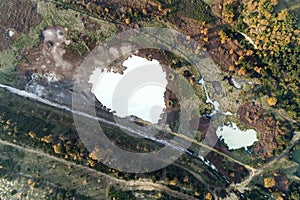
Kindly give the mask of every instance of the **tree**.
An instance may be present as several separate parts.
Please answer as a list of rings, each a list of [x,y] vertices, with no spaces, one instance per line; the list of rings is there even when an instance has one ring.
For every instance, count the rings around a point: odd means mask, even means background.
[[[213,22],[214,20],[214,18],[211,12],[210,6],[208,5],[204,2],[200,0],[178,0],[177,6],[173,9],[176,9],[177,14],[181,15],[182,16],[194,19],[201,22],[205,21],[208,22]]]
[[[223,44],[229,41],[230,39],[227,35],[223,30],[220,30],[218,33],[220,37],[221,41],[221,44]]]
[[[267,177],[269,178],[264,178],[264,187],[267,188],[271,188],[275,186],[275,181],[274,177]]]

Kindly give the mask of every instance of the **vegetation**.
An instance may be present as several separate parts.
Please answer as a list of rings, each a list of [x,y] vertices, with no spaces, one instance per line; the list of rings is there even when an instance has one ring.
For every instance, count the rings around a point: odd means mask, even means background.
[[[0,139],[25,147],[29,146],[30,148],[78,164],[76,165],[88,166],[96,170],[117,178],[125,180],[136,180],[142,178],[156,182],[163,182],[169,187],[174,190],[184,192],[193,196],[193,191],[198,191],[199,195],[206,194],[207,192],[204,185],[196,178],[181,168],[181,161],[175,165],[171,165],[158,171],[144,174],[134,174],[122,172],[109,168],[97,160],[85,147],[79,138],[73,126],[72,115],[31,101],[8,93],[1,90],[0,101],[1,99],[0,111]],[[122,132],[110,126],[102,124],[102,128],[111,140],[123,148],[138,152],[148,152],[154,150],[158,146],[151,141],[145,140],[141,141],[140,139],[134,137],[130,137]],[[110,192],[111,197],[116,197],[116,199],[124,199],[120,197],[131,195],[131,193],[111,189]],[[163,193],[161,198],[167,199],[169,195]],[[210,177],[210,179],[217,181],[217,177]],[[68,190],[67,192],[75,195],[73,192]],[[172,182],[172,180],[176,180],[176,185]],[[66,195],[62,193],[62,198]]]
[[[17,66],[18,62],[15,52],[12,50],[8,49],[0,52],[0,72],[10,72],[14,71],[16,66]]]
[[[220,30],[218,33],[220,37],[221,41],[221,44],[224,44],[230,40],[230,39],[223,30]]]
[[[268,178],[264,178],[264,187],[266,188],[270,188],[275,186],[275,181],[274,177],[266,177]]]
[[[240,13],[240,3],[238,1],[232,2],[233,1],[229,1],[225,3],[224,4],[223,6],[222,21],[226,23],[235,25]]]
[[[270,97],[270,99],[269,97],[267,101],[270,106],[275,106],[277,102],[277,99],[274,97]]]
[[[261,77],[261,85],[257,91],[261,95],[268,95],[270,98],[268,102],[270,106],[280,107],[286,109],[288,114],[294,119],[299,121],[300,117],[300,95],[299,88],[300,84],[299,80],[300,68],[300,29],[296,26],[297,19],[294,15],[289,13],[288,10],[284,9],[276,13],[274,8],[277,4],[277,0],[271,1],[265,0],[257,2],[253,0],[244,4],[243,17],[238,19],[244,26],[238,26],[239,30],[246,33],[253,41],[254,45],[248,45],[247,48],[253,52],[240,58],[239,61],[240,66],[243,66],[252,77]]]
[[[182,17],[186,17],[194,19],[198,21],[204,21],[209,22],[209,23],[214,21],[214,18],[211,13],[210,6],[203,1],[201,0],[156,0],[156,1],[160,7],[166,9],[170,9],[171,14],[169,17],[170,20],[175,17],[175,18]]]
[[[162,183],[173,190],[207,199],[212,199],[212,195],[207,191],[206,184],[201,183],[202,179],[212,187],[222,184],[211,170],[199,161],[184,155],[174,164],[157,171],[145,174],[130,174],[111,169],[99,162],[94,154],[87,151],[77,135],[70,115],[21,98],[16,97],[0,90],[4,94],[1,98],[0,112],[0,138],[10,142],[40,150],[54,156],[86,166],[124,180],[136,180],[140,178],[150,179],[154,182]],[[235,28],[248,34],[254,41],[254,45],[250,44],[245,45],[246,49],[244,56],[240,56],[238,74],[242,76],[249,74],[253,77],[260,77],[262,83],[257,93],[268,96],[267,103],[273,107],[281,107],[287,109],[289,114],[298,121],[300,113],[299,107],[300,103],[299,96],[299,36],[300,32],[295,25],[297,19],[286,10],[275,13],[274,8],[276,1],[253,1],[245,7],[245,12],[251,11],[243,19],[236,9],[236,5],[226,3],[224,7],[224,23],[236,25]],[[94,32],[78,25],[78,15],[72,12],[64,12],[69,7],[59,6],[58,13],[44,12],[44,21],[34,30],[33,35],[21,35],[17,41],[11,45],[16,49],[0,52],[0,72],[13,72],[19,60],[15,53],[27,46],[34,48],[38,46],[40,38],[39,32],[49,25],[57,25],[69,28],[69,38],[73,41],[69,48],[80,55],[84,55],[91,50],[93,46],[116,31],[115,23],[124,26],[140,25],[144,26],[160,24],[160,26],[166,26],[161,21],[149,23],[145,22],[148,18],[156,17],[157,12],[175,19],[185,17],[204,22],[211,22],[215,21],[210,12],[210,7],[200,0],[156,0],[157,6],[152,10],[148,8],[134,9],[127,7],[117,8],[113,5],[108,3],[103,6],[96,6],[85,1],[61,1],[72,3],[72,9],[82,9],[94,16],[114,21],[102,29],[108,32]],[[141,140],[126,135],[112,127],[102,124],[103,129],[111,141],[125,149],[137,152],[149,152],[162,147],[150,141]],[[217,167],[234,180],[239,181],[248,175],[248,171],[243,169],[237,172],[233,163],[224,159]],[[135,199],[134,193],[121,191],[116,187],[108,187],[108,196],[114,199]],[[243,150],[235,151],[230,155],[252,165],[256,165],[259,160]],[[194,83],[194,78],[198,79],[200,75],[191,70],[191,74],[186,77],[190,82],[200,99],[205,100],[205,96],[201,91],[202,87]],[[187,63],[170,55],[170,59],[173,63],[172,67],[182,71],[187,70]],[[225,29],[218,32],[224,46],[231,41],[230,31]],[[275,186],[276,180],[272,177],[260,181],[266,188],[271,189]],[[260,191],[253,189],[248,196],[257,198],[259,194],[262,199],[266,199],[264,190]],[[61,193],[57,199],[67,199],[76,195],[76,190],[70,190],[67,194]],[[297,188],[300,184],[292,183],[291,188],[294,192],[290,194],[291,199],[299,198]],[[275,138],[279,144],[278,153],[282,152],[282,145],[287,144],[288,140],[284,141],[279,138]],[[168,194],[162,193],[158,198],[165,199],[175,199]],[[202,28],[199,32],[207,37],[208,28]],[[209,105],[202,103],[201,108],[208,109]],[[138,20],[142,18],[146,19],[142,23]],[[52,16],[63,16],[57,19]],[[231,71],[236,69],[232,64]],[[200,148],[195,146],[195,152]],[[196,178],[198,174],[201,174],[200,178]],[[101,21],[101,26],[106,22]],[[208,37],[203,40],[208,42]],[[191,39],[189,35],[187,41]],[[234,53],[232,49],[230,55]]]
[[[137,199],[136,198],[133,193],[134,192],[128,191],[122,191],[118,189],[114,188],[116,187],[111,186],[109,189],[109,198],[115,200],[130,199],[135,200],[133,199]]]

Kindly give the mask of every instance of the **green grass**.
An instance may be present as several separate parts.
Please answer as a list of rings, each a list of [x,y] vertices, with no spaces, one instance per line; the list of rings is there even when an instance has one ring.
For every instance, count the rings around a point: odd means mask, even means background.
[[[281,9],[285,9],[287,7],[289,8],[296,5],[300,4],[300,0],[278,0],[278,4],[277,7]]]
[[[298,18],[298,22],[297,23],[298,27],[300,27],[300,0],[278,0],[278,3],[276,7],[276,12],[279,12],[284,9],[288,9],[291,13],[295,14]]]
[[[17,56],[16,52],[11,49],[7,49],[0,52],[0,72],[9,72],[14,71],[16,66],[17,66],[18,62]]]
[[[296,151],[295,149],[292,155],[292,160],[293,160],[299,164],[300,164],[300,149],[297,149]]]
[[[211,23],[214,21],[214,17],[212,15],[210,8],[210,6],[203,1],[199,0],[183,0],[179,2],[178,1],[178,5],[175,9],[180,16],[191,18],[198,21],[205,21]]]
[[[60,26],[68,29],[68,38],[72,41],[69,47],[74,53],[77,53],[82,56],[88,53],[92,50],[80,37],[80,33],[91,38],[92,42],[97,45],[104,40],[112,35],[114,35],[116,31],[116,27],[115,24],[105,21],[97,19],[91,18],[89,19],[95,23],[101,24],[101,29],[96,31],[92,31],[86,30],[81,19],[84,14],[80,13],[77,11],[69,9],[67,10],[59,9],[55,8],[54,4],[44,2],[40,3],[42,8],[41,7],[40,13],[42,16],[45,27],[50,26]]]

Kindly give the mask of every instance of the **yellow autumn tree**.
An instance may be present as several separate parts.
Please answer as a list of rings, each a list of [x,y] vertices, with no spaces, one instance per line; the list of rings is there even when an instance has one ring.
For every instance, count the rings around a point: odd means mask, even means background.
[[[62,146],[60,143],[58,144],[53,145],[53,149],[56,154],[61,154],[62,152]]]
[[[158,4],[158,7],[157,7],[159,11],[162,11],[163,9],[161,4]]]
[[[246,74],[246,69],[243,67],[241,67],[238,71],[238,75],[241,76],[247,75]]]
[[[255,66],[254,69],[254,71],[258,72],[256,73],[261,73],[262,68],[261,68],[257,66]]]
[[[229,67],[229,71],[231,71],[231,72],[235,71],[235,69],[234,65],[230,65]]]
[[[212,196],[211,193],[207,193],[205,197],[205,200],[212,200]]]
[[[270,188],[275,186],[275,181],[274,177],[267,177],[269,178],[264,178],[264,187],[266,188]]]
[[[269,97],[267,101],[269,106],[273,106],[276,105],[277,101],[277,98],[275,97],[270,97],[270,99]]]
[[[223,44],[230,40],[230,39],[223,30],[220,30],[218,33],[220,37],[221,41],[221,44]]]
[[[277,20],[283,21],[286,20],[286,19],[289,15],[288,11],[286,10],[288,9],[285,9],[280,12],[278,14]]]
[[[31,130],[28,134],[30,137],[34,139],[36,136],[36,134],[32,131]]]
[[[145,8],[143,9],[142,10],[143,15],[147,15],[147,11]]]
[[[130,18],[126,18],[125,21],[126,24],[130,24]]]
[[[47,135],[49,136],[45,136],[41,138],[41,141],[49,144],[50,143],[53,141],[52,135]]]
[[[172,179],[174,180],[170,180],[169,184],[173,186],[175,186],[177,183],[177,178]]]

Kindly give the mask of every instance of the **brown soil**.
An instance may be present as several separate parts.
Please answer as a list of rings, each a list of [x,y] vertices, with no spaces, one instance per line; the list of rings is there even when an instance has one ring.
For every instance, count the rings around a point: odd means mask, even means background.
[[[22,56],[23,60],[25,60],[25,62],[21,62],[17,69],[19,71],[22,73],[33,73],[31,72],[42,74],[55,72],[56,73],[59,80],[66,79],[66,78],[70,80],[73,78],[73,75],[76,69],[81,63],[83,59],[83,58],[79,56],[74,54],[74,53],[67,49],[66,54],[64,54],[63,58],[64,60],[72,65],[72,69],[66,70],[68,71],[62,70],[64,66],[60,67],[57,67],[55,62],[45,55],[43,53],[41,50],[29,49],[23,49]],[[39,49],[43,49],[41,44]]]
[[[124,31],[130,29],[139,27],[138,22],[131,22],[128,24],[124,23],[126,18],[131,18],[133,14],[146,21],[152,18],[164,18],[167,14],[169,10],[158,11],[158,5],[152,2],[135,0],[131,1],[127,1],[115,0],[111,1],[99,0],[98,1],[92,0],[87,3],[84,1],[76,3],[75,7],[81,9],[86,8],[95,15],[105,20],[113,20],[117,23],[118,31]],[[237,41],[229,41],[225,44],[221,44],[220,38],[218,33],[223,27],[222,23],[219,19],[218,25],[205,25],[208,29],[207,38],[208,36],[208,43],[203,41],[204,36],[200,34],[200,28],[203,27],[202,23],[188,18],[181,17],[174,20],[170,21],[174,26],[173,27],[186,35],[190,36],[198,42],[201,46],[206,48],[213,61],[220,65],[224,71],[228,71],[229,67],[233,65],[236,66],[238,58],[244,53],[243,49],[240,46]],[[83,20],[87,29],[92,30],[94,25],[89,19]],[[143,9],[147,10],[147,14],[143,14]],[[230,50],[234,50],[232,54],[229,53]],[[216,16],[219,11],[218,11],[214,12]],[[116,21],[122,20],[119,22]]]
[[[0,26],[1,30],[0,32],[1,36],[0,45],[0,50],[2,50],[8,47],[9,40],[4,37],[3,36],[8,28],[14,28],[17,32],[18,33],[27,33],[29,32],[31,27],[34,27],[39,24],[41,18],[37,12],[37,8],[35,4],[28,0],[4,0],[0,1]]]
[[[284,193],[287,193],[289,189],[289,182],[285,174],[279,173],[274,173],[276,174],[275,178],[276,186],[275,184],[275,189],[280,191]]]
[[[228,72],[229,66],[234,65],[235,67],[240,56],[244,54],[244,51],[237,41],[229,41],[225,44],[221,44],[221,39],[218,33],[222,28],[222,26],[214,25],[209,24],[205,25],[208,29],[207,38],[208,36],[208,42],[203,41],[204,36],[199,34],[200,28],[204,26],[200,22],[187,18],[182,18],[176,22],[176,25],[181,32],[189,36],[198,42],[201,46],[206,48],[213,61],[220,65],[221,69]],[[233,50],[233,52],[230,56],[229,50]]]
[[[205,158],[207,159],[216,166],[218,166],[218,169],[220,173],[232,182],[237,183],[239,183],[243,181],[249,174],[248,170],[243,166],[239,165],[235,163],[231,163],[225,160],[223,156],[214,152],[209,152]]]
[[[96,31],[101,29],[101,25],[90,19],[91,18],[87,16],[83,16],[81,19],[83,23],[86,30],[91,31]]]
[[[277,134],[278,135],[285,134],[280,132],[279,127],[279,122],[274,119],[273,117],[269,116],[267,116],[265,110],[259,105],[253,102],[248,102],[240,107],[238,111],[238,115],[240,120],[246,125],[254,128],[258,131],[259,135],[259,142],[254,145],[254,152],[261,155],[265,157],[269,157],[273,155],[278,146],[276,139]]]
[[[5,29],[2,29],[1,27],[0,32],[0,51],[1,51],[9,47],[9,45],[10,41],[6,35],[7,34]]]
[[[212,0],[211,8],[212,12],[216,18],[217,17],[220,21],[221,24],[222,17],[222,13],[224,0]]]
[[[190,124],[193,129],[197,129],[197,130],[202,132],[203,133],[207,133],[210,123],[210,120],[204,117],[200,117],[199,119],[195,119],[191,120]],[[203,139],[205,136],[205,134],[203,134]]]

